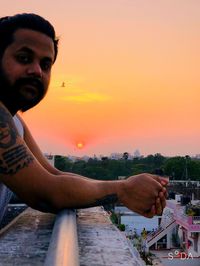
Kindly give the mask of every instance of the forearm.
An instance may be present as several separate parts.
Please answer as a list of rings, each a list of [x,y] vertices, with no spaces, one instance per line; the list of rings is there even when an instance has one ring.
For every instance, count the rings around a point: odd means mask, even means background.
[[[112,203],[121,202],[130,209],[148,217],[153,217],[153,212],[146,214],[155,205],[155,201],[159,194],[163,189],[160,178],[147,174],[142,174],[130,177],[128,179],[120,181],[100,181],[86,178],[75,174],[65,173],[61,175],[57,175],[57,170],[53,169],[53,173],[41,154],[35,146],[32,138],[26,134],[26,140],[29,143],[28,148],[24,141],[19,135],[13,123],[12,116],[4,106],[0,104],[0,117],[3,122],[0,128],[2,138],[0,148],[1,166],[0,181],[8,187],[29,205],[34,208],[38,208],[42,210],[58,211],[64,208],[81,208],[94,206]],[[8,125],[8,129],[5,134],[5,125]]]
[[[83,176],[82,176],[78,174],[70,172],[65,172],[58,169],[49,164],[49,162],[45,161],[43,161],[43,167],[50,173],[56,176],[60,176],[63,175],[67,177],[70,176],[83,178],[82,179],[92,180],[93,179]]]
[[[70,172],[65,172],[61,171],[56,168],[53,168],[55,169],[51,172],[56,175],[60,175],[69,176],[69,175],[75,177],[88,180],[94,180],[94,179],[83,176],[82,175]]]
[[[119,196],[123,181],[103,181],[95,180],[83,177],[78,175],[74,175],[69,173],[65,173],[65,175],[58,176],[56,177],[57,181],[56,183],[54,197],[54,207],[58,210],[65,208],[84,208],[102,205],[108,204],[115,203],[119,201]]]

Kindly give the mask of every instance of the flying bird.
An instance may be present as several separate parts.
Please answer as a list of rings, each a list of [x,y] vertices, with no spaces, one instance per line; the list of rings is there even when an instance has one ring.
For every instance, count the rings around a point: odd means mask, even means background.
[[[61,87],[65,87],[65,82],[62,82]]]

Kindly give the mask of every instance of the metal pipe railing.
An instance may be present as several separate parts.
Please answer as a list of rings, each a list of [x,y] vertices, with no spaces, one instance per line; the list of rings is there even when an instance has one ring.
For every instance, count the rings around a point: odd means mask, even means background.
[[[76,215],[75,211],[66,209],[62,211],[57,215],[52,234],[50,244],[48,249],[46,258],[44,266],[79,266],[79,254],[78,243],[77,232]]]

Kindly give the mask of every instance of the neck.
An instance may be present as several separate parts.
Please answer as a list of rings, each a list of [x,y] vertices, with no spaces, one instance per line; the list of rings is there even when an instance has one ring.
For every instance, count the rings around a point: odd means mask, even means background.
[[[13,117],[18,111],[17,105],[16,107],[14,103],[9,101],[1,100],[1,101],[11,114]]]

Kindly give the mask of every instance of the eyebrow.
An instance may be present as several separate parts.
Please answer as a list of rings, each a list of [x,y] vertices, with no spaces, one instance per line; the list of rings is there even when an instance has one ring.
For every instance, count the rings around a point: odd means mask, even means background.
[[[22,51],[25,52],[30,53],[28,54],[34,55],[34,51],[31,49],[25,46],[24,46],[20,48],[16,51],[18,52]],[[49,61],[53,63],[54,61],[51,57],[45,56],[45,57],[41,59],[44,60],[44,59]]]

